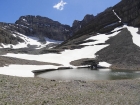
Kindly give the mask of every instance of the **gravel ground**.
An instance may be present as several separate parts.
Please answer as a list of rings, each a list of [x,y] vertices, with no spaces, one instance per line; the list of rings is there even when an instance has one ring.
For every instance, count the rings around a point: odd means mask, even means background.
[[[140,105],[140,79],[130,80],[126,80],[100,81],[62,81],[52,80],[37,78],[28,78],[14,77],[10,76],[0,75],[0,105]]]

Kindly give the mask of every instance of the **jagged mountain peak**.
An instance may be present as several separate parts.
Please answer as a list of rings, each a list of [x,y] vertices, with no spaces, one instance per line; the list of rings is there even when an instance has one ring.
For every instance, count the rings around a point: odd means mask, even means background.
[[[87,25],[85,24],[87,24],[92,20],[94,19],[94,16],[91,14],[92,15],[88,14],[84,16],[86,17],[82,18],[84,19],[80,21],[78,20],[74,20],[73,24],[72,25],[73,34],[74,33],[78,32],[77,31],[85,26]]]
[[[84,19],[82,21],[85,21],[87,24],[89,20],[92,20],[94,18],[94,15],[93,14],[87,14],[87,15],[85,15]],[[87,21],[87,22],[86,21]]]
[[[27,16],[22,16],[14,23],[18,24],[22,24],[27,23],[29,24],[24,24],[26,25],[30,24],[29,25],[37,23],[38,24],[51,24],[60,25],[62,24],[56,21],[53,21],[53,20],[47,17],[43,17],[38,15],[37,16],[29,15],[25,15]]]

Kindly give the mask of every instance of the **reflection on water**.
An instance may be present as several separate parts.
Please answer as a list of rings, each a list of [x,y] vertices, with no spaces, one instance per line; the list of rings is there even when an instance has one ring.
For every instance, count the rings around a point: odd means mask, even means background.
[[[124,79],[129,79],[140,78],[140,72],[136,71],[132,71],[116,70],[114,71],[113,69],[113,71],[109,69],[105,69],[93,70],[87,69],[83,68],[85,69],[75,69],[63,70],[59,70],[47,72],[39,74],[35,74],[36,77],[48,78],[49,79],[64,80],[109,80]]]

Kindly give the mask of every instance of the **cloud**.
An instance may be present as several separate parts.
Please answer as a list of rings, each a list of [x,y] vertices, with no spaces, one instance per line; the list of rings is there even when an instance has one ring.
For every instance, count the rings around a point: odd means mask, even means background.
[[[64,9],[64,5],[68,4],[62,0],[60,2],[53,6],[53,8],[57,9],[58,10],[63,10]]]

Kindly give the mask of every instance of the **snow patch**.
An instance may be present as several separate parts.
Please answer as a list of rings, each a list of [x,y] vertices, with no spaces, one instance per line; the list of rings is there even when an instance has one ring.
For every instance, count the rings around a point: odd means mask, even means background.
[[[98,34],[100,35],[93,36],[85,40],[85,41],[90,40],[97,40],[93,42],[89,42],[81,44],[79,45],[93,45],[102,43],[106,43],[104,42],[107,41],[109,38],[114,36],[118,34],[120,32],[115,32],[109,35],[103,34]],[[100,46],[99,44],[98,46]],[[113,31],[114,31],[114,30],[113,29]]]
[[[27,20],[23,18],[22,20],[27,22]]]
[[[116,14],[117,17],[120,21],[119,22],[123,21],[121,19],[114,10],[112,10],[115,16]]]
[[[28,27],[23,25],[19,25],[26,28],[30,28]]]
[[[47,43],[55,43],[60,44],[64,41],[59,41],[50,39],[46,37],[45,39]]]
[[[18,37],[14,34],[11,34],[15,37]]]
[[[138,28],[130,27],[132,26],[127,26],[127,28],[130,32],[133,38],[133,43],[140,47],[140,34],[136,33],[138,32]]]
[[[99,65],[105,67],[110,67],[112,65],[106,62],[99,62]]]

